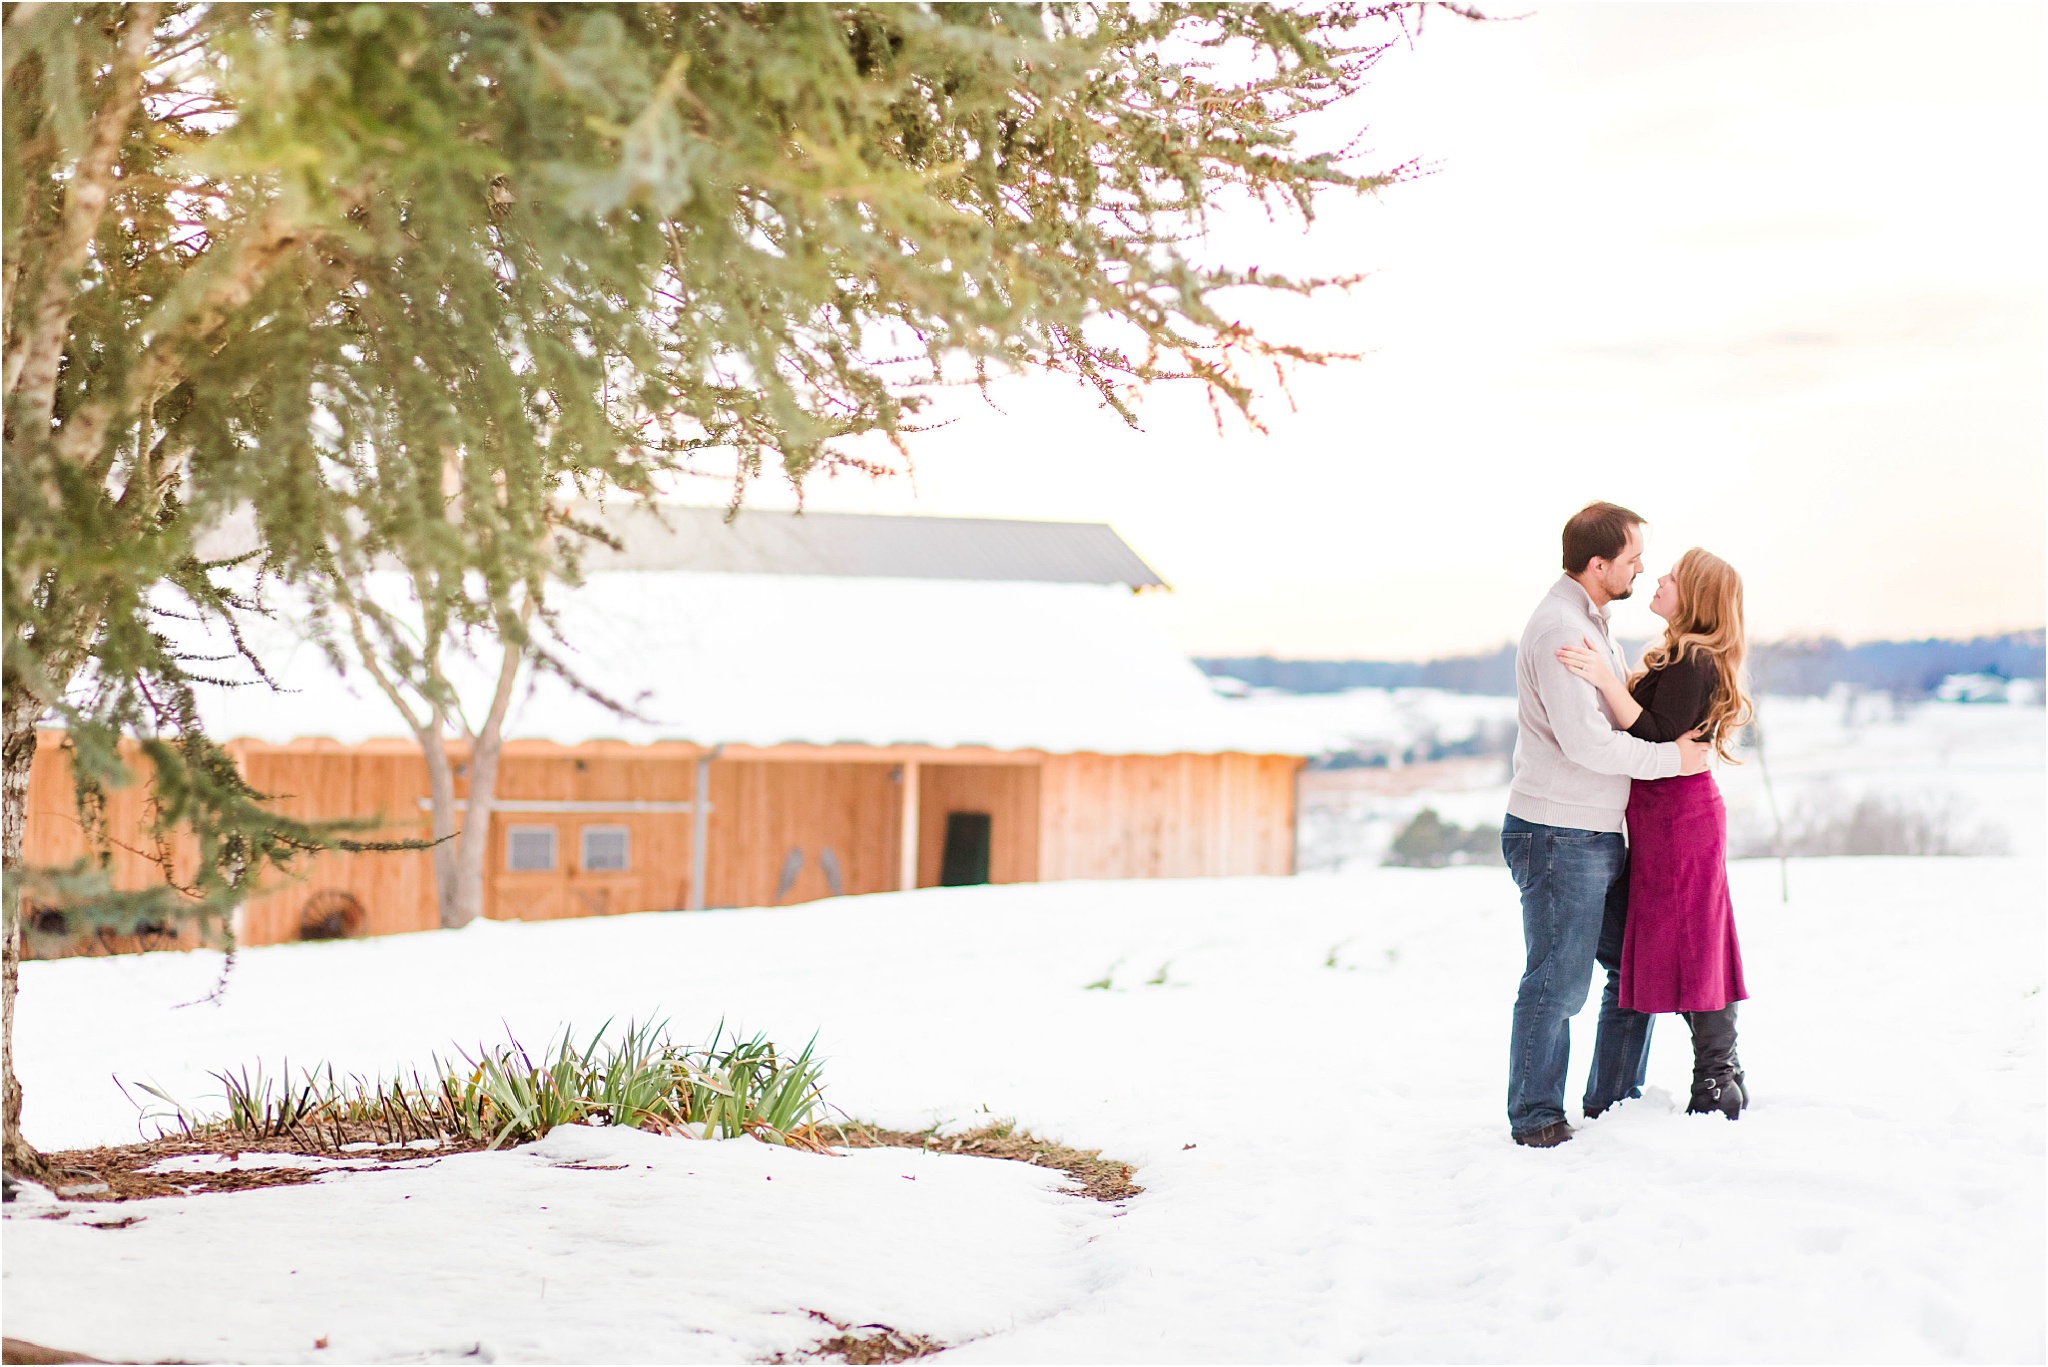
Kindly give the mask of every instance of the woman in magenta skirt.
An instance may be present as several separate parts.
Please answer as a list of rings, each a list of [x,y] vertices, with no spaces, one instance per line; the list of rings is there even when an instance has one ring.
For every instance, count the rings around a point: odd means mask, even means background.
[[[1633,781],[1626,813],[1629,845],[1628,910],[1620,968],[1620,1006],[1645,1013],[1680,1012],[1687,1018],[1694,1042],[1694,1071],[1689,1113],[1718,1112],[1734,1120],[1747,1103],[1742,1068],[1736,1053],[1736,1003],[1747,997],[1727,877],[1725,808],[1711,771],[1690,776]],[[1645,652],[1643,669],[1624,683],[1613,676],[1599,651],[1566,647],[1557,653],[1568,669],[1597,686],[1623,729],[1644,741],[1665,742],[1696,731],[1728,762],[1730,740],[1752,715],[1742,679],[1745,644],[1741,579],[1725,561],[1694,547],[1659,581],[1650,608],[1667,623],[1662,641]]]

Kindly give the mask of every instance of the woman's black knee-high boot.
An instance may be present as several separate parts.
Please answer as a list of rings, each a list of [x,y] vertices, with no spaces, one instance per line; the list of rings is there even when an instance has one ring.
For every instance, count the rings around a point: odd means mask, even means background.
[[[1693,1035],[1695,1062],[1691,1097],[1687,1113],[1720,1113],[1732,1120],[1738,1118],[1746,1100],[1742,1085],[1741,1067],[1736,1052],[1736,1003],[1731,1003],[1718,1011],[1684,1013]]]

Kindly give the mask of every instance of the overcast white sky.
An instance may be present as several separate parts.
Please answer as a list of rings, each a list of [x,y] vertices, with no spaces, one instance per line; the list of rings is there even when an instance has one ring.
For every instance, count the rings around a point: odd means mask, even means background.
[[[1357,109],[1385,163],[1420,156],[1438,169],[1371,202],[1330,203],[1308,236],[1243,215],[1217,225],[1217,251],[1299,272],[1374,272],[1356,291],[1257,314],[1288,338],[1371,353],[1367,360],[1296,376],[1293,412],[1277,394],[1264,404],[1272,435],[1216,431],[1198,394],[1169,387],[1148,399],[1136,434],[1071,386],[1040,379],[1004,384],[998,413],[963,393],[950,426],[915,439],[916,480],[820,479],[808,490],[811,508],[1110,521],[1175,588],[1160,608],[1191,653],[1404,657],[1483,649],[1512,638],[1556,570],[1558,526],[1585,500],[1610,497],[1649,517],[1652,573],[1699,543],[1744,571],[1757,635],[1815,631],[1854,639],[1976,633],[2042,625],[2048,448],[2048,213],[2044,213],[2044,13],[2040,3],[1547,3],[1523,20],[1477,25],[1436,13],[1413,48],[1388,56]],[[1617,624],[1648,636],[1647,579]],[[787,507],[782,492],[763,485],[753,502]]]

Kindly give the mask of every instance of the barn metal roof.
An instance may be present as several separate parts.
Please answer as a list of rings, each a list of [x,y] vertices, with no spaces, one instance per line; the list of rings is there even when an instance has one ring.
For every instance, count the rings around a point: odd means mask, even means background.
[[[585,557],[585,569],[600,571],[677,570],[710,572],[922,579],[1114,584],[1136,589],[1166,585],[1107,524],[810,512],[801,514],[745,509],[728,525],[723,509],[664,504],[658,509],[632,506],[609,509],[597,518],[622,543],[619,551],[594,546]]]

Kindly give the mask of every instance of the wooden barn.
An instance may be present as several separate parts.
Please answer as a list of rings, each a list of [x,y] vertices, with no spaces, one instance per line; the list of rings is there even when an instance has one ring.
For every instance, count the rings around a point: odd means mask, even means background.
[[[658,910],[761,906],[941,884],[1291,873],[1299,757],[1260,739],[1243,710],[1216,696],[1155,620],[1141,593],[1164,585],[1107,525],[749,512],[728,527],[715,509],[671,508],[612,517],[623,548],[592,559],[584,584],[562,593],[559,622],[577,674],[633,711],[626,718],[546,673],[527,679],[508,719],[486,878],[486,916],[527,920]],[[279,626],[255,644],[286,691],[241,687],[206,699],[209,729],[230,744],[250,781],[304,817],[377,816],[389,834],[426,835],[426,767],[389,704],[367,683],[335,675],[312,643]],[[432,929],[437,923],[429,856],[422,853],[322,855],[292,884],[251,901],[237,922],[243,943]],[[83,852],[56,734],[39,751],[30,794],[29,861],[61,865]],[[109,815],[114,830],[137,821],[139,798],[118,794]],[[140,856],[121,855],[124,882],[155,876]]]

